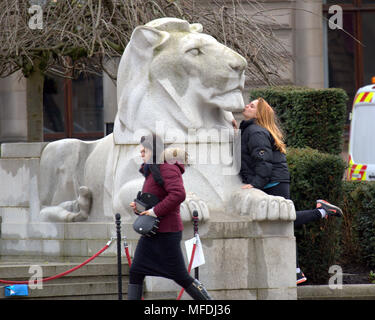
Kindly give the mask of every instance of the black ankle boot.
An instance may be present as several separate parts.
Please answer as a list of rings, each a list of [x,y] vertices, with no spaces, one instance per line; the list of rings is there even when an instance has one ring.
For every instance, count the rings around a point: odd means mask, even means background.
[[[127,299],[130,300],[141,300],[142,297],[143,285],[135,284],[130,284],[129,282],[128,286]]]
[[[196,279],[195,278],[191,285],[187,288],[184,290],[195,300],[212,300],[211,296],[209,295],[207,291],[201,283]]]

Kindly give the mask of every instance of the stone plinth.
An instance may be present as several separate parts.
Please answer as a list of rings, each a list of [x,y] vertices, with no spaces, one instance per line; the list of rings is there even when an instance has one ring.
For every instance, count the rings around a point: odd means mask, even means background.
[[[237,221],[226,219],[222,221],[213,221],[200,226],[200,234],[206,263],[199,268],[200,279],[215,299],[297,299],[295,275],[295,241],[292,222],[263,221],[265,222]],[[6,219],[2,223],[2,229],[0,248],[1,260],[26,261],[24,259],[50,261],[83,261],[94,254],[102,248],[110,238],[116,235],[115,223],[43,223],[11,222]],[[169,280],[154,277],[146,279],[146,291],[157,293],[179,291],[179,287]],[[127,237],[131,256],[140,236],[133,231],[131,223],[123,223],[122,228],[122,235]],[[100,256],[114,259],[116,254],[116,245],[114,244]],[[184,240],[191,238],[193,234],[192,226],[186,226],[184,233]],[[185,253],[184,241],[181,247]],[[184,299],[189,297],[184,293]],[[124,255],[123,262],[127,261]]]

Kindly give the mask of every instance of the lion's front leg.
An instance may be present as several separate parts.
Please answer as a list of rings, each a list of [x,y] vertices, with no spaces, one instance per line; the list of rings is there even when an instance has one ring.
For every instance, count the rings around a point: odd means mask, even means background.
[[[293,202],[282,197],[269,195],[258,189],[254,188],[250,189],[242,189],[233,193],[232,198],[232,207],[236,213],[242,216],[249,216],[251,220],[255,221],[274,220],[294,221],[296,217],[296,214]]]
[[[47,221],[56,222],[77,222],[84,221],[88,219],[91,207],[92,201],[92,194],[90,190],[84,186],[80,186],[78,193],[79,195],[77,200],[61,202],[59,205],[46,207],[42,209],[40,213],[43,220]]]

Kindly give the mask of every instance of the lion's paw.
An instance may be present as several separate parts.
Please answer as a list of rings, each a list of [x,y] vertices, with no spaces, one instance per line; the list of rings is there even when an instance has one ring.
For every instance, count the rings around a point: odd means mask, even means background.
[[[198,197],[193,193],[189,192],[190,193],[187,193],[185,201],[181,204],[181,217],[184,222],[192,221],[194,209],[198,212],[198,219],[203,222],[208,220],[209,218],[209,210],[207,205],[205,201],[204,201]]]
[[[56,222],[79,222],[88,220],[92,202],[92,194],[88,187],[84,186],[79,187],[78,196],[78,200],[66,201],[56,206],[51,206],[43,208],[40,213],[43,220],[47,221]]]
[[[249,216],[251,220],[257,221],[272,220],[270,221],[278,220],[291,221],[295,220],[296,216],[295,210],[293,202],[282,197],[274,196],[269,195],[258,189],[253,188],[251,189],[245,189],[234,193],[232,199],[235,212],[243,216]]]

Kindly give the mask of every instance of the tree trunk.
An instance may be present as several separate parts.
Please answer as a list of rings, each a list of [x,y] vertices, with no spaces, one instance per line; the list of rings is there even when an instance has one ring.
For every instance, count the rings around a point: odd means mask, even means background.
[[[39,62],[35,61],[32,73],[27,77],[27,87],[26,92],[27,102],[27,136],[28,142],[39,142],[43,141],[43,97],[44,75],[39,68]]]

